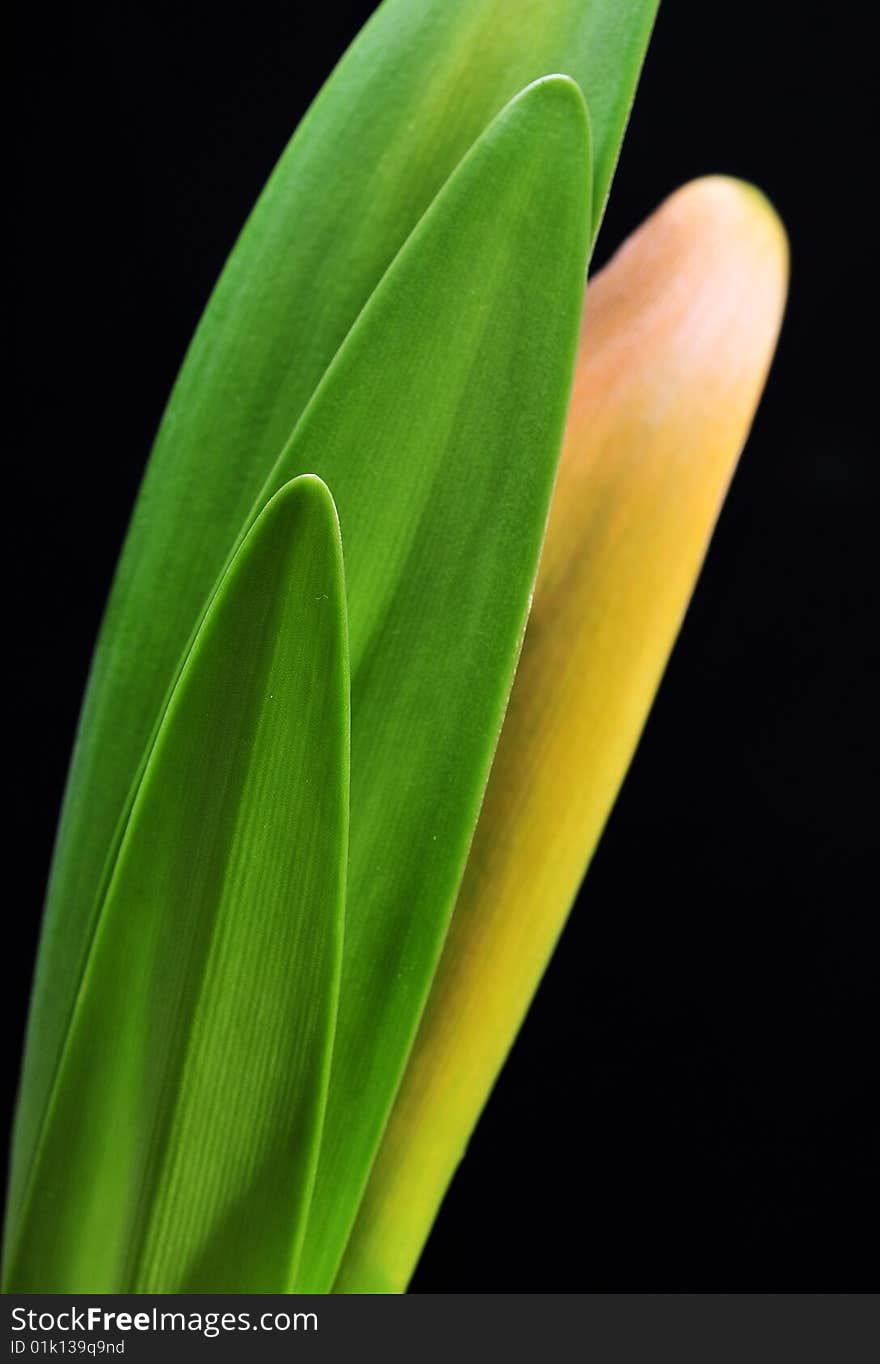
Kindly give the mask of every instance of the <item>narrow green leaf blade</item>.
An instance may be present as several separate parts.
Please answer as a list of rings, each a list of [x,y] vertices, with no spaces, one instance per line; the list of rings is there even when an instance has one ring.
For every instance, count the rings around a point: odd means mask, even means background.
[[[562,76],[530,86],[498,116],[436,200],[353,328],[279,463],[277,481],[301,467],[313,468],[335,489],[345,541],[352,658],[352,829],[342,991],[326,1128],[298,1291],[328,1291],[412,1039],[462,873],[524,629],[562,435],[575,353],[589,233],[590,157],[588,120],[579,88]]]
[[[241,549],[212,604],[170,703],[135,803],[92,949],[7,1272],[7,1288],[19,1292],[289,1291],[313,1182],[326,1091],[338,988],[347,833],[348,685],[341,547],[333,502],[321,481],[308,476],[285,486],[264,511]]]

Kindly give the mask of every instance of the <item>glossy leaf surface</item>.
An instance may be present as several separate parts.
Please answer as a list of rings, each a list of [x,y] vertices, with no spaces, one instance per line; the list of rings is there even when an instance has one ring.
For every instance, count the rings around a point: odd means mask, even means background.
[[[589,229],[590,159],[586,109],[574,83],[553,77],[530,87],[503,111],[445,187],[369,303],[314,398],[274,476],[283,480],[296,468],[314,468],[335,491],[344,536],[351,637],[352,711],[352,831],[342,989],[327,1124],[303,1260],[303,1291],[328,1291],[422,1007],[464,866],[520,646],[557,464],[576,348]]]
[[[308,476],[286,485],[263,512],[231,566],[205,619],[164,718],[129,821],[95,937],[6,1271],[6,1288],[18,1292],[289,1291],[293,1284],[324,1113],[340,968],[348,806],[348,678],[341,550],[335,509],[323,483]]]

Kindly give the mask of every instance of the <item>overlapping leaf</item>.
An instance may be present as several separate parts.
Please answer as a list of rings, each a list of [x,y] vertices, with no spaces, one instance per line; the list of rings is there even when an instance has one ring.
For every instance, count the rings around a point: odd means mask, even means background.
[[[683,615],[723,496],[760,395],[778,332],[787,281],[787,250],[783,228],[765,200],[745,184],[714,178],[689,185],[668,200],[590,285],[566,441],[526,639],[465,877],[422,1023],[336,1286],[336,1292],[398,1292],[404,1290],[454,1170],[537,985],[629,762]]]
[[[93,944],[29,1185],[19,1231],[9,1247],[5,1286],[17,1292],[288,1291],[292,1285],[310,1195],[325,1101],[339,977],[347,836],[349,697],[341,552],[334,506],[321,481],[306,476],[284,487],[260,516],[219,589],[174,692],[134,805]]]
[[[593,204],[604,200],[657,0],[632,0],[623,13],[616,0],[387,0],[335,73],[288,149],[236,247],[195,338],[164,419],[133,522],[96,653],[67,792],[48,899],[16,1131],[11,1206],[15,1218],[82,971],[102,885],[112,869],[120,820],[169,687],[208,597],[276,457],[340,344],[400,246],[486,123],[525,82],[557,68],[571,74],[588,94],[594,114],[596,157]],[[345,512],[355,540],[371,525],[381,528],[377,559],[412,532],[388,512],[381,484],[363,479]],[[451,413],[412,407],[409,424],[438,428],[455,420]],[[484,489],[483,451],[475,445],[469,467],[455,476]],[[359,481],[360,439],[343,453],[349,475]],[[531,281],[510,274],[515,297],[542,276],[538,249]],[[411,743],[422,755],[435,739],[416,725]]]
[[[282,480],[295,468],[312,467],[334,488],[345,540],[352,660],[352,830],[342,991],[326,1129],[303,1260],[302,1291],[328,1291],[417,1021],[462,872],[524,628],[563,430],[577,337],[589,225],[589,140],[585,106],[574,83],[552,77],[529,88],[500,114],[442,191],[371,300],[319,389],[275,475]]]

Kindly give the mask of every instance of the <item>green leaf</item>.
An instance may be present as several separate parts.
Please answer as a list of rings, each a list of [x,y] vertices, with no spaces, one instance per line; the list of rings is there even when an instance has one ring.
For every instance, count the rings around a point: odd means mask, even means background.
[[[290,144],[237,244],[194,339],[162,424],[122,558],[96,653],[77,738],[48,895],[16,1130],[11,1205],[15,1213],[82,972],[83,960],[133,783],[187,644],[269,471],[334,355],[394,256],[465,153],[504,103],[532,79],[559,70],[577,79],[591,103],[595,138],[594,228],[608,185],[658,0],[491,0],[387,0],[342,62]],[[383,488],[371,483],[352,512],[358,526],[387,525]]]
[[[589,229],[590,157],[587,112],[577,85],[555,76],[529,87],[502,112],[441,192],[370,301],[320,386],[274,476],[281,481],[297,468],[313,468],[335,489],[345,541],[352,659],[352,827],[342,988],[327,1123],[298,1289],[328,1292],[411,1043],[465,863],[524,628],[563,430],[577,339]]]
[[[7,1288],[19,1292],[287,1291],[291,1286],[314,1176],[335,1019],[341,946],[348,803],[348,680],[341,547],[333,502],[321,481],[307,476],[284,486],[259,518],[219,588],[171,699],[136,799],[92,947],[7,1270]]]

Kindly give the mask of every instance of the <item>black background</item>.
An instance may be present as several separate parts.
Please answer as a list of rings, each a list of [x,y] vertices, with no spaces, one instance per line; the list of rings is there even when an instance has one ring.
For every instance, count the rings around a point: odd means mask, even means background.
[[[412,1287],[419,1291],[828,1290],[873,1288],[869,1233],[876,1215],[876,1147],[869,1123],[876,964],[868,934],[875,907],[870,739],[875,703],[874,509],[867,491],[875,339],[869,295],[876,266],[868,208],[867,39],[846,10],[742,0],[731,6],[664,0],[599,246],[599,263],[668,192],[689,177],[719,169],[755,180],[773,199],[788,224],[793,250],[792,296],[776,366],[683,632],[634,763],[563,941],[447,1200]],[[150,441],[192,328],[247,211],[301,114],[372,5],[255,0],[245,4],[115,3],[21,6],[20,91],[14,110],[23,163],[11,211],[20,239],[7,264],[20,300],[16,340],[21,370],[10,401],[21,417],[7,517],[7,636],[14,701],[6,716],[13,750],[8,922],[10,1103],[45,876],[73,729],[100,612]]]

